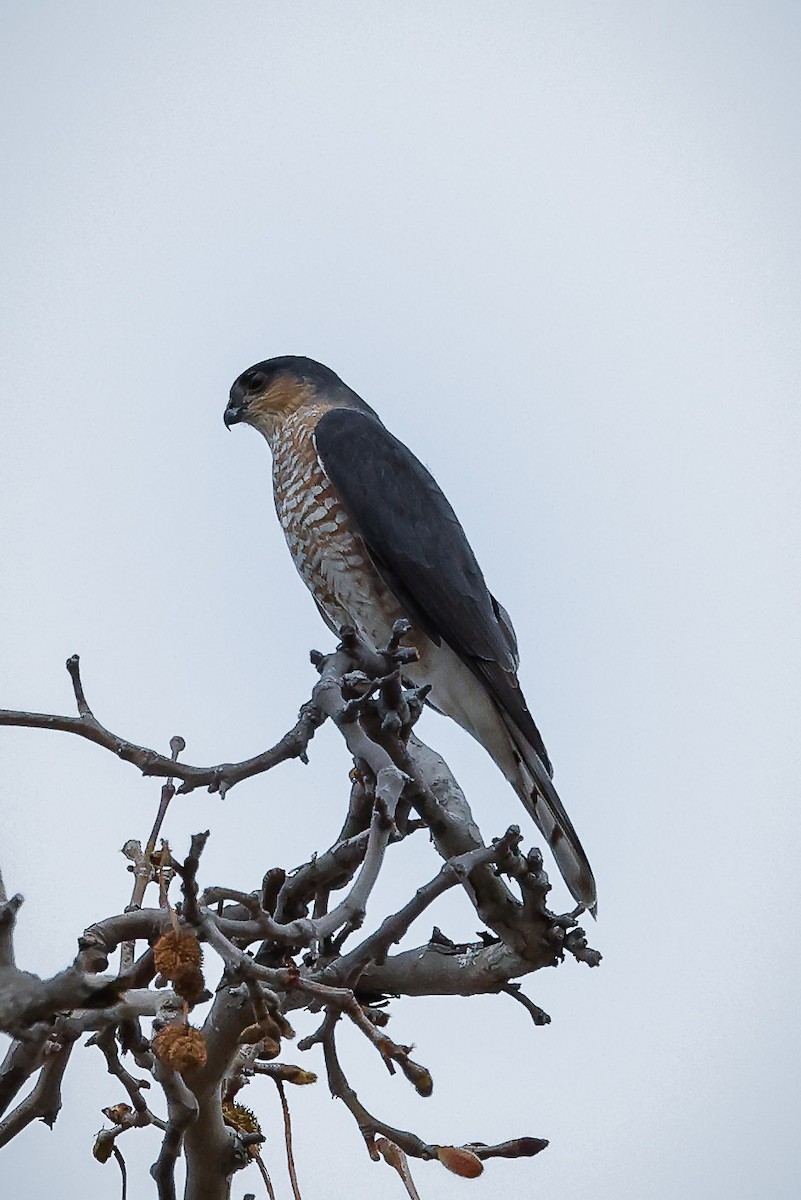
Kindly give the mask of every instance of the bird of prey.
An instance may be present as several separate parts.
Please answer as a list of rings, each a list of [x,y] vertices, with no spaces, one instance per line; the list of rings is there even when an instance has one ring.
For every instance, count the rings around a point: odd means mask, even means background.
[[[547,840],[573,898],[593,912],[596,906],[595,882],[586,855],[553,784],[551,762],[518,683],[518,643],[508,614],[490,592],[458,518],[432,476],[408,448],[389,432],[375,412],[328,367],[305,357],[281,356],[253,365],[235,380],[224,416],[226,427],[243,421],[262,433],[272,449],[275,508],[295,564],[329,627],[335,632],[350,624],[376,649],[387,644],[395,621],[405,616],[412,624],[419,660],[403,668],[414,683],[430,685],[429,702],[467,730],[492,756]]]

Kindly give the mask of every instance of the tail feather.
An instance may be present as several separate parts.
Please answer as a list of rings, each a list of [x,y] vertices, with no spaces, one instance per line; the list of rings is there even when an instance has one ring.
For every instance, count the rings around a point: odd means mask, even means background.
[[[411,679],[419,683],[434,683],[426,703],[456,721],[486,749],[517,793],[526,809],[546,839],[566,884],[574,898],[594,915],[597,909],[595,880],[586,855],[552,782],[550,762],[541,736],[523,698],[516,676],[497,662],[459,656],[444,642],[439,647],[428,641],[423,646],[420,661],[405,668]]]
[[[526,740],[514,723],[504,715],[504,720],[515,748],[520,770],[520,780],[513,783],[521,800],[547,841],[565,882],[573,897],[593,915],[597,916],[597,894],[595,880],[588,859],[549,775],[538,754]]]

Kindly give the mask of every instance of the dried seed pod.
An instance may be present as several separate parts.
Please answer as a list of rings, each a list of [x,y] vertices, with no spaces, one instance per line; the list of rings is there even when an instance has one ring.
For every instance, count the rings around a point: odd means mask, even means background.
[[[171,930],[162,935],[154,945],[154,960],[157,971],[167,979],[174,980],[177,973],[187,966],[199,969],[202,962],[202,949],[197,939],[191,932],[175,932]]]
[[[252,1110],[243,1104],[227,1101],[222,1106],[223,1117],[227,1123],[246,1133],[261,1134],[262,1132],[258,1119]]]
[[[173,976],[173,984],[175,992],[181,997],[191,1004],[197,1003],[202,997],[205,991],[205,981],[201,969],[197,966],[187,963],[179,967]]]
[[[173,1069],[181,1073],[204,1066],[207,1059],[207,1050],[205,1041],[200,1031],[189,1025],[168,1025],[159,1031],[152,1041],[153,1052],[160,1060]]]
[[[437,1151],[437,1156],[440,1162],[453,1173],[465,1178],[477,1178],[483,1171],[483,1162],[472,1152],[462,1147],[446,1146],[438,1146]]]
[[[253,1111],[243,1104],[227,1101],[222,1106],[222,1114],[225,1122],[245,1134],[254,1134],[263,1137],[262,1131],[258,1120]],[[248,1153],[255,1158],[259,1153],[259,1144],[248,1145]]]

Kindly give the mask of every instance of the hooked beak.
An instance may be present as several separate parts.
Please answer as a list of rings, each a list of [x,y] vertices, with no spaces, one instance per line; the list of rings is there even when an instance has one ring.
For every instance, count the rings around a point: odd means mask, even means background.
[[[246,415],[248,404],[246,399],[232,397],[229,401],[224,413],[224,422],[228,430],[234,425],[243,421]]]

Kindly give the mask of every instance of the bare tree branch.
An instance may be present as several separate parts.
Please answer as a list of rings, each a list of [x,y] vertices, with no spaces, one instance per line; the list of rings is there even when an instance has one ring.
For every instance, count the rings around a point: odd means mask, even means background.
[[[151,1112],[143,1095],[143,1089],[150,1089],[150,1082],[146,1079],[135,1079],[123,1066],[120,1061],[115,1040],[115,1027],[108,1023],[104,1028],[87,1041],[87,1045],[97,1045],[105,1057],[108,1073],[119,1079],[130,1099],[136,1119],[134,1123],[138,1125],[154,1124],[161,1129],[166,1129],[165,1123]]]
[[[87,702],[76,656],[68,662],[78,715],[73,718],[2,710],[0,724],[61,729],[85,737],[165,782],[146,846],[132,838],[124,846],[135,876],[129,910],[97,920],[83,932],[73,964],[48,980],[16,967],[12,928],[22,897],[7,898],[0,879],[0,1025],[15,1037],[0,1070],[0,1115],[38,1071],[29,1095],[0,1124],[0,1146],[38,1117],[52,1123],[61,1105],[61,1080],[76,1038],[88,1031],[127,1098],[104,1111],[112,1124],[98,1135],[94,1153],[103,1162],[113,1155],[128,1183],[117,1141],[128,1130],[154,1124],[164,1135],[151,1171],[159,1200],[176,1200],[175,1165],[182,1152],[187,1160],[184,1200],[230,1200],[233,1174],[255,1160],[272,1197],[272,1184],[257,1150],[264,1136],[236,1101],[242,1120],[227,1119],[222,1109],[254,1075],[270,1075],[280,1092],[293,1192],[299,1198],[284,1083],[313,1083],[313,1073],[279,1060],[284,1041],[295,1037],[287,1015],[301,1008],[325,1014],[317,1033],[300,1041],[299,1050],[321,1044],[329,1087],[351,1112],[373,1158],[383,1157],[400,1173],[410,1197],[416,1196],[405,1156],[437,1160],[458,1174],[477,1175],[486,1159],[532,1156],[548,1143],[526,1136],[494,1145],[441,1146],[379,1120],[362,1104],[342,1068],[335,1041],[336,1023],[345,1015],[372,1045],[391,1074],[399,1068],[422,1097],[432,1092],[432,1075],[384,1031],[387,996],[509,994],[540,1024],[549,1019],[513,981],[541,967],[557,965],[568,955],[592,967],[601,959],[577,924],[580,910],[557,916],[546,907],[550,888],[538,850],[524,852],[517,826],[486,845],[463,792],[442,759],[412,733],[427,689],[405,687],[402,668],[417,652],[401,644],[409,625],[399,621],[385,650],[375,653],[347,629],[332,655],[312,654],[320,676],[294,728],[274,747],[243,763],[196,768],[178,761],[184,739],[172,738],[170,758],[116,736],[99,723]],[[310,739],[326,718],[337,727],[353,760],[347,813],[335,843],[291,872],[271,866],[258,886],[199,887],[201,856],[209,833],[195,834],[184,860],[155,845],[178,779],[183,793],[203,785],[220,792],[291,757],[304,759]],[[429,831],[440,868],[394,912],[384,913],[367,936],[357,937],[392,846],[420,827]],[[458,886],[489,933],[459,946],[436,931],[428,943],[396,954],[389,952],[446,891]],[[200,1030],[189,1026],[189,1014],[204,992],[204,977],[215,991]],[[188,950],[194,974],[200,973],[200,943],[205,943],[204,974],[189,986],[178,970]],[[161,882],[160,906],[141,908],[149,882]],[[165,880],[179,875],[183,898],[170,907]],[[166,1121],[154,1114],[145,1095],[151,1092],[166,1101]],[[171,1058],[167,1044],[195,1047],[191,1057]],[[120,950],[119,970],[108,975],[110,958]],[[142,1025],[155,1019],[153,1045]],[[122,1062],[131,1053],[139,1075]]]
[[[178,793],[187,793],[201,786],[223,795],[238,782],[269,770],[280,763],[292,758],[305,758],[309,742],[325,718],[313,702],[303,705],[296,725],[272,747],[258,755],[238,763],[224,763],[209,767],[198,767],[180,763],[155,751],[129,741],[111,732],[97,720],[86,702],[80,677],[79,655],[73,655],[66,664],[73,682],[79,715],[75,717],[1,709],[0,725],[60,731],[80,736],[110,751],[123,761],[132,763],[146,776],[176,777],[183,781]]]
[[[23,898],[20,894],[16,894],[9,899],[6,898],[4,885],[0,876],[0,969],[14,967],[13,931],[17,913],[23,903]]]
[[[6,1144],[33,1120],[40,1119],[52,1128],[62,1107],[61,1082],[69,1060],[77,1034],[64,1025],[59,1036],[50,1042],[43,1053],[45,1059],[36,1084],[30,1093],[0,1124],[0,1147]]]
[[[325,977],[332,982],[352,984],[370,962],[383,963],[390,946],[401,940],[411,924],[437,898],[448,889],[468,879],[472,871],[498,859],[519,839],[519,830],[512,826],[500,841],[489,847],[483,846],[446,861],[437,876],[427,884],[418,889],[413,899],[382,923],[379,929],[348,954],[343,956],[325,972]]]
[[[386,1162],[398,1172],[405,1187],[410,1200],[421,1200],[411,1175],[406,1155],[397,1145],[385,1138],[379,1136],[374,1143],[375,1147]]]
[[[174,1175],[175,1165],[188,1127],[197,1120],[199,1109],[197,1101],[177,1073],[154,1059],[153,1075],[162,1088],[167,1099],[168,1119],[158,1158],[151,1168],[151,1174],[156,1184],[158,1200],[176,1200]]]
[[[377,1159],[378,1155],[374,1142],[377,1135],[382,1135],[400,1147],[406,1153],[419,1158],[428,1159],[436,1157],[436,1149],[426,1143],[415,1134],[395,1128],[375,1118],[363,1105],[349,1083],[340,1064],[335,1045],[334,1032],[339,1016],[338,1012],[329,1012],[322,1027],[321,1036],[329,1085],[332,1095],[342,1100],[355,1119],[372,1158]]]
[[[51,1029],[49,1023],[43,1022],[26,1030],[24,1038],[13,1040],[0,1067],[0,1117],[4,1113],[13,1099],[34,1072],[40,1068]]]
[[[294,1157],[292,1139],[291,1120],[290,1113],[283,1084],[280,1078],[273,1079],[279,1095],[283,1115],[286,1151],[288,1171],[293,1192],[294,1200],[302,1200],[299,1188],[296,1167]]]

